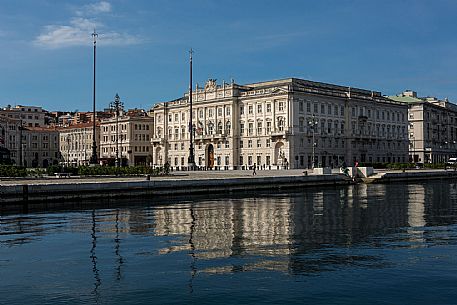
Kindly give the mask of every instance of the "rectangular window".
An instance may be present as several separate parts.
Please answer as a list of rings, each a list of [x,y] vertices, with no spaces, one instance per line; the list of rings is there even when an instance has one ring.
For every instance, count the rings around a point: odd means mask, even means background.
[[[251,123],[248,123],[248,135],[252,135],[253,133],[253,123],[249,122]]]
[[[244,106],[240,106],[240,115],[244,115]]]
[[[262,104],[258,104],[257,107],[257,113],[262,113]]]
[[[252,140],[248,140],[248,148],[252,148]]]
[[[262,135],[262,122],[259,121],[257,124],[257,135]]]
[[[242,148],[244,147],[244,141],[242,140],[240,140],[240,144],[239,147]]]
[[[279,102],[278,109],[280,111],[284,111],[284,102]]]
[[[267,148],[271,147],[271,140],[270,139],[266,139],[266,147],[269,147]]]
[[[266,165],[269,166],[270,164],[270,157],[268,154],[266,157]]]
[[[267,113],[271,113],[271,103],[268,103],[266,106],[266,111]]]
[[[248,105],[248,114],[253,114],[253,106],[252,105]]]
[[[261,141],[259,138],[257,141],[257,148],[261,148]]]

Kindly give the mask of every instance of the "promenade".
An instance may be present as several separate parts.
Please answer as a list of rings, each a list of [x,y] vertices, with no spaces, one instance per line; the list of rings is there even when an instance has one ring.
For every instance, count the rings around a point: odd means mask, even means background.
[[[60,178],[52,177],[17,179],[4,179],[0,181],[0,203],[3,207],[10,204],[18,204],[38,202],[50,202],[71,200],[104,199],[117,197],[158,196],[189,195],[210,193],[214,194],[228,192],[269,190],[304,187],[314,187],[328,185],[343,185],[352,183],[351,179],[339,174],[325,175],[305,174],[303,170],[282,170],[278,171],[258,171],[255,176],[251,171],[207,171],[185,172],[173,172],[166,176],[109,177],[80,177]]]
[[[297,189],[305,187],[319,187],[341,185],[346,185],[354,183],[353,179],[340,174],[338,169],[334,169],[331,174],[323,175],[316,174],[309,170],[298,169],[290,170],[257,171],[255,176],[251,170],[237,171],[213,171],[171,172],[170,175],[164,176],[106,177],[63,177],[19,178],[15,179],[9,178],[0,179],[0,204],[2,209],[10,205],[50,202],[57,202],[93,199],[106,199],[118,197],[163,196],[228,193],[244,191],[273,191],[283,189]],[[393,183],[401,181],[427,181],[431,179],[457,179],[457,172],[453,170],[434,170],[422,169],[418,170],[375,171],[374,175],[367,178],[357,179],[357,182],[372,183]]]
[[[175,180],[194,180],[217,179],[242,178],[282,177],[295,176],[303,176],[305,171],[310,175],[314,175],[312,170],[294,169],[292,170],[271,170],[257,171],[255,176],[251,170],[210,171],[186,171],[170,172],[170,174],[165,176],[150,176],[150,181]],[[74,183],[86,183],[115,182],[124,181],[128,182],[143,181],[147,178],[144,174],[143,176],[128,177],[122,176],[117,177],[111,176],[87,177],[73,176],[69,178],[60,178],[53,176],[38,178],[0,178],[0,185],[33,184],[51,184]],[[339,172],[336,169],[334,173]]]

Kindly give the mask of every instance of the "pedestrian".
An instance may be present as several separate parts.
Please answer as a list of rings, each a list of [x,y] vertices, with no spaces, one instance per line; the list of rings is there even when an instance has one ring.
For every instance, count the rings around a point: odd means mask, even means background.
[[[253,175],[256,175],[256,163],[254,163],[253,168]]]

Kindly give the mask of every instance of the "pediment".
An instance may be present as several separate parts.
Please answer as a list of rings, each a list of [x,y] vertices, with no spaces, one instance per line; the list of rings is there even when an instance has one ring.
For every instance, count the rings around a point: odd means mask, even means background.
[[[287,93],[288,91],[287,89],[280,87],[275,87],[271,89],[271,93]]]

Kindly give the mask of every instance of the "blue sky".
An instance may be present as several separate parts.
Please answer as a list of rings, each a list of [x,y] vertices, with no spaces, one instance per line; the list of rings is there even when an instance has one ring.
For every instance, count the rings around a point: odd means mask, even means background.
[[[100,35],[97,44],[97,108],[105,108],[118,92],[127,107],[149,108],[155,103],[180,97],[188,88],[188,49],[194,48],[194,80],[202,85],[209,78],[228,81],[232,78],[239,84],[290,77],[295,77],[379,91],[388,95],[396,94],[406,89],[416,90],[423,96],[447,97],[452,101],[457,101],[457,18],[457,1],[391,0],[376,1],[364,0],[278,1],[192,0],[184,1],[162,0],[55,1],[47,0],[0,0],[0,106],[11,104],[40,105],[49,110],[90,110],[92,103],[92,41],[90,35],[95,26]]]

